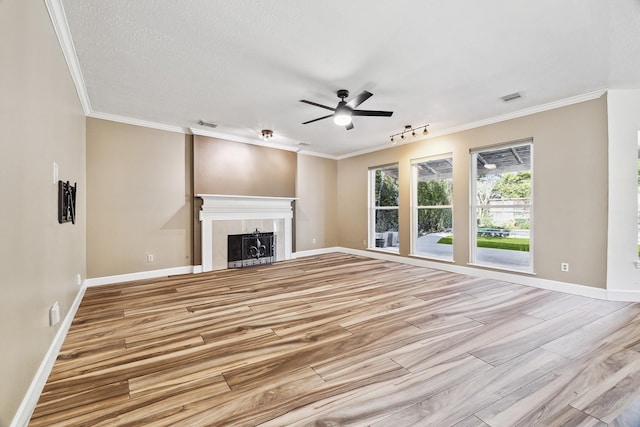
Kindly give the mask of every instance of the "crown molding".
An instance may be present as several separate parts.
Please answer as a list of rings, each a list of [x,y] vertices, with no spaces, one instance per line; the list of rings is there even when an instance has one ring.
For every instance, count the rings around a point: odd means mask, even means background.
[[[106,120],[149,128],[184,134],[190,134],[191,132],[187,129],[177,126],[170,125],[138,119],[106,113],[96,112],[87,113],[87,117]]]
[[[302,150],[298,151],[298,154],[316,157],[327,158],[325,159],[335,160],[339,160],[339,157],[337,156],[312,151],[308,150]]]
[[[258,139],[254,139],[245,137],[218,132],[208,131],[196,128],[190,128],[190,132],[194,135],[216,138],[231,141],[244,143],[277,149],[296,152],[300,151],[300,148],[287,145],[267,142]]]
[[[336,160],[341,160],[362,155],[370,153],[384,150],[393,148],[398,145],[392,145],[385,143],[380,145],[373,147],[338,156]],[[410,143],[418,142],[424,140],[423,138],[418,141],[413,141]]]
[[[45,0],[45,4],[49,14],[51,21],[63,53],[81,104],[86,117],[90,114],[92,109],[85,83],[78,60],[75,48],[70,32],[63,6],[60,0]]]
[[[452,134],[476,128],[509,120],[555,109],[599,98],[607,92],[607,88],[555,101],[497,116],[449,128],[444,130],[431,132],[427,137],[408,142],[400,145],[412,144],[433,138]],[[340,160],[386,149],[392,148],[399,145],[384,144],[380,146],[343,155],[337,158]]]
[[[551,102],[528,108],[497,116],[457,126],[440,131],[430,133],[427,139],[459,132],[484,126],[534,114],[572,105],[583,102],[589,101],[600,97],[608,91],[605,88],[599,90]]]

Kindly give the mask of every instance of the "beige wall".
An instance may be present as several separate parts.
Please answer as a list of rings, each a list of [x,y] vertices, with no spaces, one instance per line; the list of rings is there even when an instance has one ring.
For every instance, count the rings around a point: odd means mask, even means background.
[[[337,246],[337,161],[329,159],[299,154],[298,159],[297,185],[296,197],[297,197],[295,214],[296,232],[296,251],[302,251]]]
[[[295,196],[296,153],[294,152],[196,135],[194,139],[194,182],[195,194],[212,194],[287,197]]]
[[[87,124],[87,271],[89,277],[100,277],[191,265],[192,233],[191,137],[183,134],[89,118]],[[153,262],[147,262],[147,255],[153,255]]]
[[[76,280],[77,273],[85,278],[85,245],[86,240],[85,119],[71,78],[43,1],[1,0],[0,5],[0,128],[0,196],[2,211],[0,226],[0,336],[3,340],[0,355],[0,426],[7,426],[14,416],[60,325],[48,327],[48,308],[58,300],[62,318],[66,315],[80,288]],[[59,165],[59,178],[78,183],[77,206],[77,224],[57,224],[57,187],[53,182],[53,161]]]
[[[539,278],[604,288],[606,281],[607,219],[607,113],[606,96],[599,99],[515,119],[470,130],[342,160],[338,164],[338,192],[339,244],[346,247],[362,249],[367,238],[367,170],[371,167],[398,162],[400,170],[400,255],[408,256],[410,248],[410,189],[410,160],[452,152],[454,160],[454,231],[455,235],[454,258],[457,265],[466,265],[469,261],[469,150],[478,147],[484,147],[533,136],[534,200],[534,271]],[[572,267],[567,274],[560,271],[560,262],[568,262]]]

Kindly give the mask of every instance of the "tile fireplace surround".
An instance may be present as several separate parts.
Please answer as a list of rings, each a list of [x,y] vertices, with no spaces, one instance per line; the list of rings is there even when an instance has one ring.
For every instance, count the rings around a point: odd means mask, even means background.
[[[272,220],[274,229],[277,228],[277,222],[283,219],[284,226],[282,231],[283,235],[280,239],[284,240],[284,255],[278,251],[276,260],[286,260],[291,259],[292,249],[292,220],[293,216],[292,203],[297,198],[279,197],[249,196],[230,195],[197,194],[203,201],[199,216],[201,225],[202,259],[202,271],[205,272],[214,270],[214,239],[223,239],[226,244],[227,235],[214,235],[214,221],[229,221]],[[251,232],[256,230],[242,230],[242,232]],[[275,230],[262,230],[266,232]]]

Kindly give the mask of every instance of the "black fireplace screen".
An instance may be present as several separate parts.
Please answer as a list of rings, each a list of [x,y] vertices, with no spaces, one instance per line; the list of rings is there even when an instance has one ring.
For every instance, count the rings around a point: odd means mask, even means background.
[[[259,265],[265,265],[274,263],[276,259],[276,254],[275,235],[271,232],[264,233],[256,229],[255,232],[248,234],[228,235],[228,268],[241,268]]]

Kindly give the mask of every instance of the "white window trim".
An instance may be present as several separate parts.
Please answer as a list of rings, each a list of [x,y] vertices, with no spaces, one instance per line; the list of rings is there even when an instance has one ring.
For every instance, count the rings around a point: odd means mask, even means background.
[[[375,172],[380,169],[394,166],[398,168],[398,174],[399,172],[399,163],[390,163],[392,164],[381,165],[369,168],[368,173],[368,210],[369,210],[367,227],[368,229],[367,250],[376,250],[388,253],[399,253],[399,248],[395,250],[377,248],[375,244],[375,214],[377,210],[394,210],[398,211],[398,222],[400,222],[399,210],[399,206],[375,206]]]
[[[492,269],[522,273],[535,274],[534,241],[534,221],[534,144],[533,138],[525,138],[519,140],[505,143],[471,149],[469,152],[470,163],[469,208],[469,229],[470,233],[469,240],[469,265]],[[499,266],[478,262],[476,258],[477,240],[477,208],[486,207],[490,205],[476,205],[477,175],[477,161],[475,161],[475,154],[485,151],[501,149],[522,146],[528,144],[530,147],[531,192],[530,199],[530,203],[526,205],[518,205],[518,207],[529,206],[530,228],[530,248],[529,252],[530,260],[530,264],[528,269],[516,269],[503,266]],[[512,206],[499,204],[490,206],[492,208],[504,206],[508,208]]]
[[[418,213],[418,208],[450,208],[453,216],[454,207],[453,203],[450,205],[428,206],[422,206],[418,205],[417,195],[418,177],[417,169],[416,165],[428,161],[449,158],[453,159],[453,153],[444,153],[439,155],[420,158],[411,160],[411,166],[412,172],[410,189],[411,193],[410,206],[411,215],[410,222],[410,256],[411,256],[442,261],[454,262],[455,250],[451,258],[445,258],[435,257],[417,253],[416,247],[417,243],[417,235]],[[452,229],[454,229],[453,220],[452,218]],[[453,193],[455,193],[455,184],[454,186]]]

